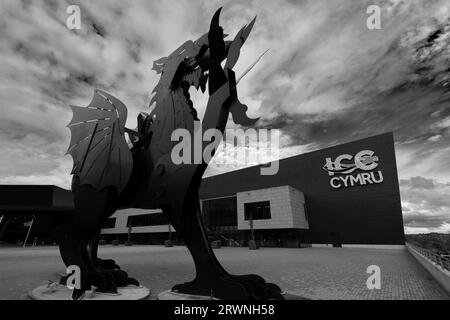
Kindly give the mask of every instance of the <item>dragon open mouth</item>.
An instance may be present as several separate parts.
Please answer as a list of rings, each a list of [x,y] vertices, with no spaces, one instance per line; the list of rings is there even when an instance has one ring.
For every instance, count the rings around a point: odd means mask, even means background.
[[[190,86],[194,86],[197,90],[201,89],[203,93],[206,91],[206,86],[208,79],[209,75],[209,71],[207,70],[203,70],[200,66],[196,66],[196,67],[186,73],[183,78],[183,82],[187,82]]]

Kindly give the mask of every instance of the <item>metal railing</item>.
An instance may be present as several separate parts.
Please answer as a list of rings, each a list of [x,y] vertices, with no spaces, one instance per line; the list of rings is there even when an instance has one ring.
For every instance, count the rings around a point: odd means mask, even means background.
[[[426,249],[415,245],[408,242],[407,245],[409,246],[415,251],[419,254],[426,258],[430,260],[442,268],[448,271],[450,271],[450,254],[440,254],[430,249]]]
[[[224,237],[226,236],[221,235],[220,236],[221,238],[227,242],[229,246],[234,246],[239,247],[242,245],[237,241],[236,240],[229,238]]]

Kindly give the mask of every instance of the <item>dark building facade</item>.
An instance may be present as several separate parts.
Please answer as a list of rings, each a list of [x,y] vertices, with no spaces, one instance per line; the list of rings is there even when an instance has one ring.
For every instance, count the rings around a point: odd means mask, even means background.
[[[261,165],[206,178],[202,182],[200,194],[202,213],[210,239],[221,240],[224,245],[247,245],[249,239],[254,237],[261,246],[273,246],[298,247],[311,244],[326,244],[338,246],[345,244],[404,245],[404,231],[395,154],[393,132],[285,159],[279,161],[279,172],[274,175],[261,175]],[[167,239],[168,231],[167,221],[159,217],[161,213],[142,210],[127,209],[114,215],[111,226],[102,230],[106,239],[121,237],[125,239],[128,228],[131,224],[136,239],[146,239],[146,242],[155,243]],[[149,214],[158,215],[150,219]],[[172,234],[172,239],[176,238],[176,234]],[[132,223],[139,220],[139,224]]]
[[[37,239],[38,243],[53,243],[55,240],[55,232],[58,226],[62,224],[73,209],[73,200],[71,192],[58,187],[47,185],[0,185],[0,241],[12,243],[24,240],[29,230],[29,243],[33,243],[34,239]]]
[[[301,230],[299,238],[301,243],[324,244],[404,244],[404,233],[393,134],[389,133],[281,160],[278,173],[272,176],[261,175],[259,166],[244,169],[204,179],[200,193],[201,200],[228,197],[251,190],[258,190],[284,186],[290,186],[303,193],[305,208],[304,213],[308,223],[308,228],[290,228],[282,233],[292,232],[296,229]],[[266,233],[273,232],[274,228],[269,228]]]

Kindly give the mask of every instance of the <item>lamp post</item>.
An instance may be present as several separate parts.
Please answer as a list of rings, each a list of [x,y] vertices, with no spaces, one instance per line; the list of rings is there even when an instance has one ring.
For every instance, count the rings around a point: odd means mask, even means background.
[[[249,224],[250,227],[252,240],[255,241],[254,230],[254,226],[253,219],[252,215],[250,215]]]
[[[169,236],[168,240],[165,241],[165,247],[172,247],[173,245],[171,239],[171,235],[172,231],[171,229],[171,225],[169,222],[168,226]]]
[[[255,250],[259,249],[259,247],[256,242],[255,239],[254,228],[253,217],[251,213],[249,216],[249,224],[251,232],[251,236],[252,238],[249,242],[249,249],[251,250]]]
[[[33,218],[31,222],[28,222],[24,225],[29,227],[26,237],[24,241],[23,248],[25,248],[27,242],[32,226],[34,222],[35,217],[33,214]]]
[[[0,241],[3,235],[6,230],[7,226],[15,219],[13,218],[15,217],[11,216],[2,215],[0,218]],[[3,226],[2,224],[3,221]]]
[[[132,228],[131,223],[128,227],[128,231],[127,240],[125,244],[127,246],[132,246],[133,242],[132,244],[131,238],[132,232]]]

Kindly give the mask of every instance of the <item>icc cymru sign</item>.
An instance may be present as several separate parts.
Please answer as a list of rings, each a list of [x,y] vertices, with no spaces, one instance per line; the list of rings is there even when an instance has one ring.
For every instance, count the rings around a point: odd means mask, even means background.
[[[381,170],[377,170],[379,163],[379,158],[375,154],[375,152],[368,150],[363,150],[354,155],[345,154],[338,156],[333,162],[332,158],[326,158],[326,162],[323,169],[327,171],[330,177],[330,184],[332,188],[336,189],[377,184],[381,184],[384,180]]]

